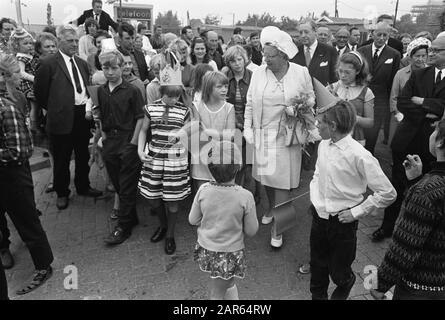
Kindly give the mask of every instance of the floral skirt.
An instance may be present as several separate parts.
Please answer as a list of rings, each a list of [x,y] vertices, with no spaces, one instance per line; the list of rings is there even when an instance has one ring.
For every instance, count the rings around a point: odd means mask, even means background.
[[[244,250],[243,249],[233,252],[216,252],[208,250],[202,247],[198,243],[195,245],[194,256],[194,261],[197,261],[201,271],[208,272],[211,278],[220,278],[226,280],[228,280],[234,277],[243,279],[245,275],[246,266]]]

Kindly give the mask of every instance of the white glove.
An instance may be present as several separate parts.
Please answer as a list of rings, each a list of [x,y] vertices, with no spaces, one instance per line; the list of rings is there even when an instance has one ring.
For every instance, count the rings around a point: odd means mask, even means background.
[[[247,143],[252,144],[254,143],[254,133],[252,129],[250,128],[244,128],[244,132],[243,135]]]

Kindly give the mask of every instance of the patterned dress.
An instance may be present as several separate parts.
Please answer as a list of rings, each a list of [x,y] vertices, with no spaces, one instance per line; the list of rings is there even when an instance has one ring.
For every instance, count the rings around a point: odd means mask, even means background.
[[[36,69],[38,61],[38,58],[26,54],[22,54],[18,53],[16,57],[18,61],[23,62],[25,66],[25,72],[31,75],[35,75],[36,73]],[[23,79],[21,79],[20,84],[20,91],[25,94],[25,95],[28,99],[28,95],[33,92],[33,82],[29,80]]]
[[[144,197],[151,200],[160,199],[164,201],[179,201],[188,197],[191,192],[188,164],[188,157],[186,148],[180,144],[171,145],[169,142],[169,133],[180,130],[188,121],[190,116],[189,109],[179,102],[174,106],[166,106],[160,99],[153,103],[144,107],[145,115],[150,119],[150,129],[152,134],[152,138],[148,145],[148,154],[150,161],[144,163],[139,184],[139,190]]]

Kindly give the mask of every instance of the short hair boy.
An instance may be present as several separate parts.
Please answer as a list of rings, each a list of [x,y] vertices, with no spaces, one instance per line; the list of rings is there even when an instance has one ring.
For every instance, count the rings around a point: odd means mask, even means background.
[[[114,230],[105,241],[109,245],[121,244],[131,235],[132,228],[139,223],[136,211],[136,203],[137,185],[141,167],[141,163],[137,153],[137,141],[144,114],[143,113],[144,102],[141,92],[134,86],[122,78],[124,59],[119,51],[115,50],[100,54],[99,58],[107,83],[98,88],[99,112],[99,117],[105,137],[103,137],[103,157],[107,171],[115,189],[119,196],[120,206],[117,225]]]
[[[356,279],[351,267],[355,259],[357,239],[356,232],[359,218],[368,214],[378,208],[384,208],[391,204],[396,198],[396,192],[388,179],[383,172],[376,158],[359,143],[352,138],[350,134],[356,122],[356,115],[354,107],[349,101],[336,101],[331,108],[319,108],[322,113],[317,116],[319,133],[324,140],[320,142],[316,167],[313,178],[310,184],[311,211],[313,218],[310,239],[310,257],[311,272],[310,289],[313,300],[328,299],[329,276],[337,286],[330,299],[337,300],[346,300]],[[363,198],[368,186],[374,193],[365,199]]]

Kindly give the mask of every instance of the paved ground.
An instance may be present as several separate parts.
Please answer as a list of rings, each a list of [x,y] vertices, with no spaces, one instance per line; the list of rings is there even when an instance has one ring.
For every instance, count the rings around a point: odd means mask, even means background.
[[[112,207],[112,195],[106,199],[98,200],[72,195],[69,208],[64,211],[58,211],[55,205],[56,199],[55,194],[45,194],[44,190],[51,179],[50,170],[45,168],[34,171],[35,193],[38,208],[43,212],[42,222],[47,233],[55,256],[53,277],[43,286],[34,292],[24,296],[15,296],[14,292],[31,278],[33,269],[30,257],[26,248],[12,226],[12,243],[11,248],[17,265],[7,273],[11,299],[162,299],[176,299],[187,300],[206,299],[208,295],[208,276],[200,271],[192,259],[193,253],[193,246],[196,240],[196,229],[187,223],[187,211],[178,219],[177,234],[177,252],[172,256],[165,255],[162,242],[154,245],[148,240],[158,225],[157,218],[149,214],[149,208],[143,199],[139,199],[138,206],[140,225],[135,228],[132,237],[121,245],[110,249],[104,245],[103,239],[113,227],[108,217]],[[258,233],[255,237],[247,239],[246,244],[248,263],[248,272],[246,278],[238,282],[238,286],[241,299],[310,299],[309,286],[310,276],[297,273],[297,266],[309,260],[309,236],[311,217],[305,212],[309,204],[308,187],[312,172],[304,172],[299,190],[295,190],[295,195],[302,195],[296,203],[299,214],[299,224],[284,234],[284,247],[279,251],[274,251],[269,247],[270,233],[270,226],[261,226]],[[368,236],[379,226],[382,216],[381,214],[363,219],[359,224],[357,258],[352,267],[357,275],[357,281],[352,290],[350,298],[354,300],[371,299],[363,285],[364,267],[368,265],[379,265],[388,245],[388,241],[381,244],[373,244]],[[78,289],[64,290],[64,279],[69,275],[64,273],[64,267],[74,265],[78,270]],[[389,172],[390,159],[387,146],[379,145],[377,153],[385,172]],[[92,186],[104,190],[104,181],[95,166],[91,172]],[[259,219],[266,208],[261,205],[257,209]]]

